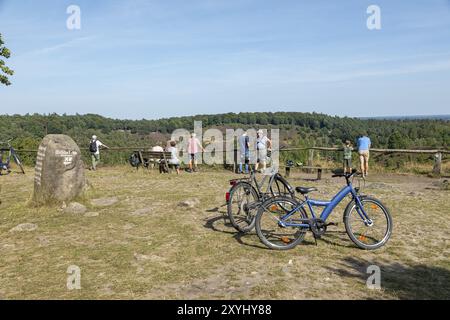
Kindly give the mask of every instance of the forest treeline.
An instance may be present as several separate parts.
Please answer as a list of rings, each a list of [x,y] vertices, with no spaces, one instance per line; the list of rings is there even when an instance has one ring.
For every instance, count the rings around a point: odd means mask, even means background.
[[[157,143],[163,143],[169,138],[172,131],[179,128],[193,130],[194,120],[202,121],[204,130],[212,127],[221,129],[230,128],[280,128],[281,146],[307,147],[312,146],[340,146],[343,140],[348,139],[354,141],[360,133],[367,133],[371,139],[374,147],[380,148],[413,149],[439,148],[448,149],[450,145],[450,124],[449,120],[423,119],[386,120],[380,119],[365,119],[331,116],[318,113],[284,112],[260,112],[256,113],[233,113],[176,117],[153,120],[135,120],[113,119],[94,114],[77,115],[39,114],[13,115],[0,115],[0,141],[10,137],[14,137],[14,146],[18,149],[36,149],[46,133],[61,134],[66,134],[72,137],[81,147],[87,145],[92,134],[96,134],[107,145],[120,147],[151,146]]]

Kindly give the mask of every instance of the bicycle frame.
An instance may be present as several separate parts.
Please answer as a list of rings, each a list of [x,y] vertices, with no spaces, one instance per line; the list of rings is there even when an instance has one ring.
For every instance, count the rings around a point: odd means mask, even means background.
[[[9,173],[11,172],[10,168],[11,160],[12,159],[17,165],[21,170],[22,173],[25,174],[25,172],[22,164],[19,157],[16,152],[14,148],[12,147],[10,143],[13,139],[10,139],[4,142],[0,142],[0,175],[2,175],[2,171],[5,170]],[[5,153],[9,153],[7,154],[6,163],[4,159],[4,157],[5,159]],[[7,144],[7,148],[3,147]]]
[[[347,195],[351,194],[353,199],[356,203],[356,208],[359,215],[363,221],[367,224],[371,224],[372,222],[365,212],[359,196],[356,191],[353,187],[350,181],[347,186],[343,187],[330,201],[325,201],[321,200],[311,199],[306,195],[304,201],[300,203],[292,210],[280,218],[280,223],[285,227],[302,227],[306,228],[310,227],[310,223],[303,223],[305,220],[303,219],[302,223],[296,223],[283,221],[293,215],[294,213],[307,206],[312,215],[312,219],[317,219],[313,207],[325,207],[320,216],[320,219],[325,222],[329,216],[336,207]]]
[[[259,183],[255,173],[256,172],[252,171],[249,177],[244,178],[240,179],[234,179],[229,181],[233,182],[233,186],[239,182],[246,182],[250,185],[254,186],[255,191],[258,193],[258,197],[261,198],[266,194],[269,193],[270,186],[271,186],[276,177],[280,173],[276,173],[271,175],[264,175],[264,176],[260,183]],[[263,192],[262,188],[266,182],[267,178],[269,180],[266,192]]]
[[[0,148],[0,166],[2,167],[4,166],[9,167],[12,155],[13,155],[14,151],[10,148]],[[7,153],[6,162],[4,162],[3,155],[5,153]]]
[[[264,194],[261,189],[264,184],[269,176],[267,175],[264,176],[261,182],[262,183],[258,183],[255,172],[252,171],[250,179],[254,181],[253,182],[260,197]],[[269,190],[271,184],[274,179],[275,175],[271,175],[270,178],[268,185],[268,188]],[[268,190],[265,191],[268,193]]]

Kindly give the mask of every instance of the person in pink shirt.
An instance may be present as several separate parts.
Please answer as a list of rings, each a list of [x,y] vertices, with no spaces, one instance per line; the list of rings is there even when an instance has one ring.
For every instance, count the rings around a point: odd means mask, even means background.
[[[200,149],[203,153],[204,152],[204,148],[202,146],[200,142],[196,137],[196,133],[191,133],[191,137],[188,141],[189,166],[190,172],[195,171],[197,171],[197,167],[198,153]]]

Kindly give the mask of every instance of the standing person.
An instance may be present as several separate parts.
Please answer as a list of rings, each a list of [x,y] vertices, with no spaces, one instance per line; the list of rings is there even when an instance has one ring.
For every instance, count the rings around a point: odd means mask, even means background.
[[[343,155],[344,155],[343,159],[344,173],[351,173],[352,169],[352,155],[353,147],[350,141],[348,140],[346,140],[343,149]]]
[[[107,149],[109,149],[109,147],[104,144],[99,140],[98,140],[96,135],[93,135],[90,142],[89,148],[90,154],[91,152],[92,165],[91,169],[95,171],[96,167],[100,160],[100,148],[103,147]]]
[[[188,145],[189,163],[189,168],[190,172],[197,171],[197,166],[199,148],[203,152],[204,152],[204,148],[202,146],[200,142],[196,137],[196,133],[191,133],[191,137],[188,141]]]
[[[249,161],[250,157],[249,144],[249,138],[247,132],[244,132],[239,138],[240,153],[239,172],[240,174],[244,173],[243,168],[243,163],[245,163],[245,173],[248,174],[249,170]]]
[[[178,150],[176,147],[176,142],[174,141],[170,141],[170,145],[167,149],[167,151],[171,153],[171,159],[168,160],[169,164],[175,166],[175,167],[177,174],[180,174],[180,161],[178,158]]]
[[[267,155],[267,151],[271,149],[272,142],[271,141],[264,133],[261,129],[257,131],[256,147],[257,149],[257,162],[255,167],[255,171],[259,169],[259,165],[262,164],[262,171],[263,173],[266,169]]]
[[[357,146],[360,159],[360,166],[363,177],[367,177],[368,173],[369,161],[369,152],[371,145],[371,139],[364,134],[361,134],[357,141]]]

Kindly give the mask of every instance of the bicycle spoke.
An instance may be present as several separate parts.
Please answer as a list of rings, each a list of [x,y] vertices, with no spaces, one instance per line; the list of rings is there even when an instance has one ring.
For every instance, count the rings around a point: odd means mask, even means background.
[[[282,217],[294,210],[297,204],[294,200],[290,199],[289,201],[279,200],[274,199],[274,200],[259,210],[257,221],[257,232],[263,242],[271,248],[279,249],[290,248],[296,245],[303,240],[306,230],[299,227],[286,226],[284,223],[290,221],[291,216],[284,220]]]
[[[257,206],[255,204],[258,200],[257,194],[249,185],[244,183],[238,184],[232,189],[228,206],[228,215],[232,224],[238,231],[245,232],[249,231],[253,226],[256,213]]]
[[[349,231],[357,242],[367,247],[376,246],[384,241],[388,235],[389,225],[388,215],[379,204],[372,200],[362,200],[363,204],[362,208],[370,222],[363,220],[358,212],[359,210],[356,205],[353,207],[348,218],[348,223]]]

